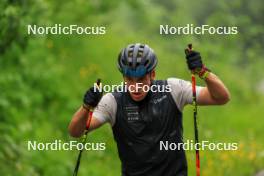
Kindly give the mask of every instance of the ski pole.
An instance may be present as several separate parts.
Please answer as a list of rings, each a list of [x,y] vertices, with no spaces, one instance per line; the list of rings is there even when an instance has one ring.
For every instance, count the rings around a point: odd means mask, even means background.
[[[88,118],[86,124],[86,128],[83,136],[81,142],[83,145],[84,146],[85,144],[87,139],[87,135],[89,130],[92,118],[93,110],[93,109],[91,106],[89,109]],[[76,163],[74,171],[73,176],[77,176],[78,175],[79,165],[80,167],[81,158],[83,150],[84,147],[79,151],[79,153]],[[101,81],[99,78],[97,81],[97,85],[99,88]]]
[[[195,69],[194,71],[193,69],[191,77],[192,79],[192,90],[193,106],[193,110],[194,124],[195,140],[195,146],[197,146],[199,147],[199,145],[197,145],[199,142],[198,137],[198,133],[197,116],[197,108],[196,91],[196,78],[194,73]],[[199,148],[197,148],[195,147],[196,157],[196,176],[200,176],[200,161]],[[188,44],[188,47],[185,51],[187,54],[191,52],[192,50],[192,44]]]

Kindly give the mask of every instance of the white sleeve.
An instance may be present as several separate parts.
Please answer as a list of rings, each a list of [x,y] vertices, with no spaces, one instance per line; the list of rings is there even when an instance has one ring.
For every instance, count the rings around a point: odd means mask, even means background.
[[[104,123],[108,122],[109,123],[113,126],[115,122],[116,115],[117,105],[116,101],[114,97],[111,93],[108,93],[104,95],[98,104],[93,113],[93,117],[100,121],[100,122]]]
[[[192,84],[188,81],[183,80],[181,79],[173,78],[169,78],[167,81],[171,88],[171,93],[174,100],[179,110],[182,111],[185,105],[188,104],[192,104]],[[196,86],[196,96],[198,97],[200,92],[203,87],[199,86]]]

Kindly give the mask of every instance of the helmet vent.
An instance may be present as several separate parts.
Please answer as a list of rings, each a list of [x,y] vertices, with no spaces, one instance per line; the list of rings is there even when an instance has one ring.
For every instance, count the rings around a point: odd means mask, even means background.
[[[129,57],[132,57],[133,53],[133,51],[129,51],[128,54]]]
[[[138,53],[137,57],[140,58],[142,57],[143,53],[144,52],[138,52]]]

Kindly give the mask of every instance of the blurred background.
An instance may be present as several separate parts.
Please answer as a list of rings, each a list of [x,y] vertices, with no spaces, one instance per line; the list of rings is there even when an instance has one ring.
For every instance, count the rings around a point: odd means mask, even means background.
[[[97,78],[101,78],[104,84],[118,84],[123,80],[116,67],[117,56],[120,50],[128,44],[139,42],[149,44],[155,51],[159,60],[157,71],[157,79],[164,79],[174,77],[190,80],[190,75],[186,65],[183,51],[187,44],[191,42],[196,50],[201,52],[205,64],[216,74],[221,78],[231,92],[231,100],[227,105],[218,107],[199,107],[199,130],[200,140],[207,140],[211,142],[238,142],[238,151],[201,151],[201,175],[208,176],[214,175],[218,176],[227,175],[251,176],[264,169],[264,135],[263,131],[264,123],[264,84],[263,69],[264,65],[263,52],[264,37],[263,33],[264,1],[260,0],[224,0],[220,1],[202,0],[191,2],[180,0],[171,1],[167,0],[130,0],[126,1],[116,0],[75,0],[71,1],[31,0],[0,0],[0,7],[0,175],[36,176],[41,175],[72,175],[78,151],[27,151],[27,140],[35,140],[39,142],[52,142],[57,139],[66,142],[74,139],[68,136],[67,128],[73,114],[82,103],[82,97],[87,88],[91,86]],[[88,142],[106,142],[106,151],[84,151],[79,175],[106,176],[115,176],[120,175],[120,163],[110,126],[106,125],[91,133],[88,138]],[[77,24],[81,26],[106,26],[106,35],[27,35],[27,24],[33,24],[44,26]],[[239,33],[234,35],[159,35],[159,24],[175,26],[185,26],[186,24],[220,26],[237,26]],[[184,139],[194,139],[192,107],[188,105],[184,111]],[[187,151],[189,175],[195,175],[195,151]],[[199,80],[200,86],[205,84]]]

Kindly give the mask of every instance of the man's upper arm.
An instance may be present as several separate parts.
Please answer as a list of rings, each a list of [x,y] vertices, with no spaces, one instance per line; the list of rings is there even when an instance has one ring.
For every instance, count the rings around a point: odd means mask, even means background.
[[[102,124],[109,122],[112,126],[115,123],[115,119],[117,106],[116,101],[114,97],[111,93],[106,93],[102,98],[95,109],[93,114],[93,118],[100,122]]]

